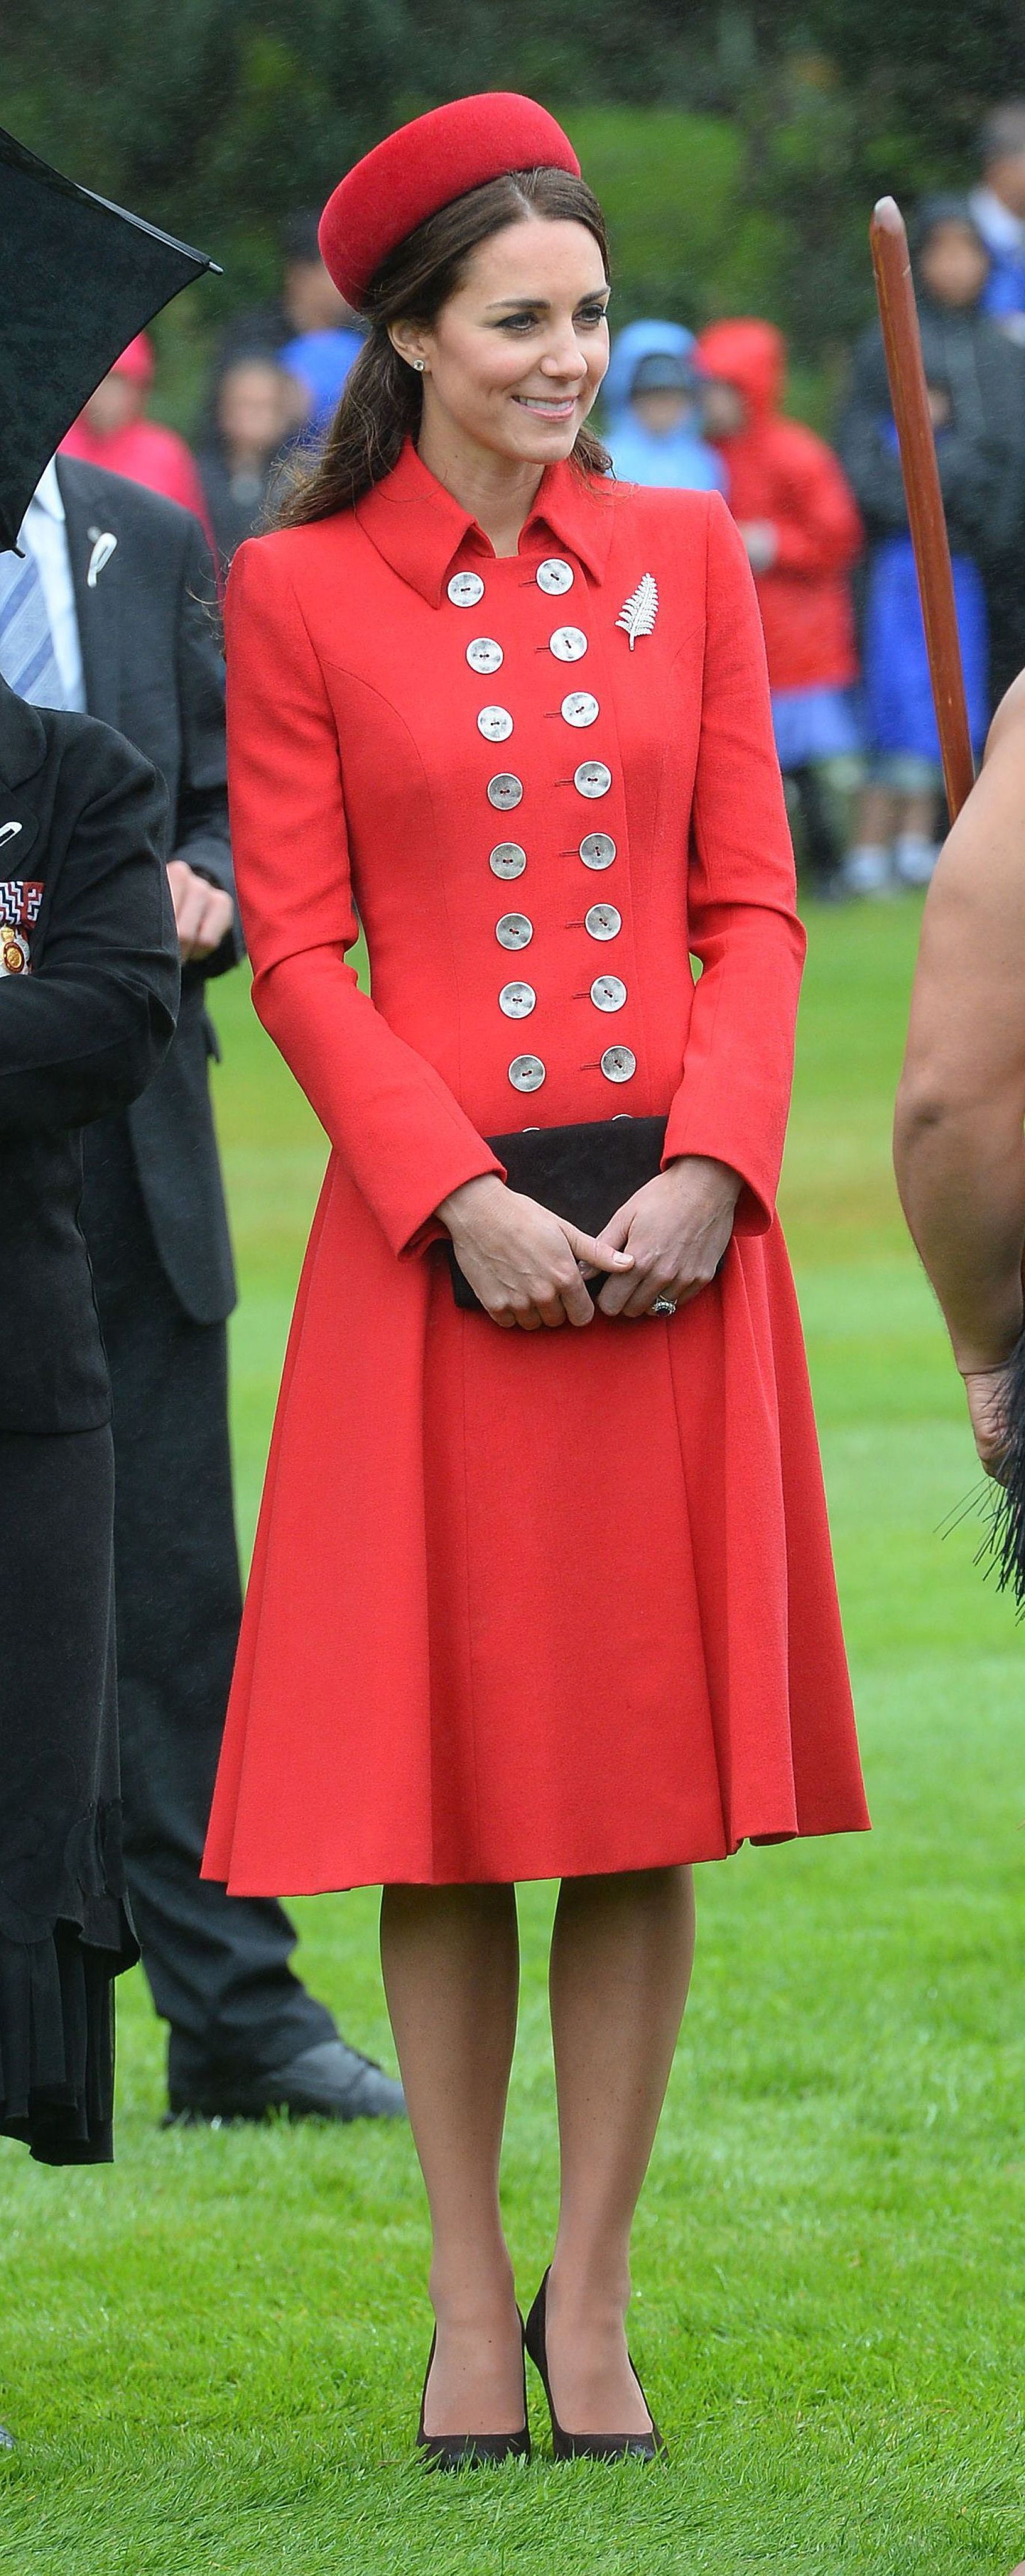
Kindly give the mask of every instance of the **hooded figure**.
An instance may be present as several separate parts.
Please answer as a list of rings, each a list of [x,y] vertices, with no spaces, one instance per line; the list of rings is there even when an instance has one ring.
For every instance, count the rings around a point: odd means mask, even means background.
[[[950,412],[939,457],[941,486],[952,549],[971,556],[985,571],[1002,562],[1016,544],[1020,525],[1025,457],[1025,358],[982,310],[990,257],[966,198],[942,194],[924,202],[912,227],[912,252],[926,379],[948,392]],[[861,508],[870,541],[908,526],[899,453],[888,432],[892,416],[881,331],[874,323],[857,345],[838,444],[842,461]]]
[[[842,851],[841,818],[833,809],[834,789],[848,778],[827,765],[856,757],[861,743],[848,692],[858,670],[849,574],[861,546],[861,523],[850,491],[832,450],[806,426],[780,415],[787,346],[775,327],[755,318],[716,323],[701,335],[696,352],[706,378],[705,417],[725,461],[728,497],[754,571],[764,630],[778,757],[800,803],[805,854],[813,885],[823,895],[835,891]]]
[[[746,543],[759,594],[772,693],[811,688],[844,688],[856,677],[857,666],[848,575],[862,544],[858,512],[832,450],[805,425],[780,415],[787,347],[777,328],[758,319],[741,319],[713,324],[697,341],[697,358],[710,384],[706,405],[710,429],[727,469],[727,496]],[[722,388],[734,399],[723,402]]]
[[[934,417],[937,460],[953,561],[955,596],[973,742],[980,748],[994,691],[1011,677],[1020,653],[1020,636],[1008,631],[1008,603],[1016,616],[1017,561],[1025,467],[1025,358],[981,310],[990,257],[966,199],[947,195],[926,200],[912,229],[912,242],[924,364]],[[940,755],[899,455],[880,331],[873,325],[855,352],[850,395],[841,426],[840,451],[865,519],[869,542],[863,641],[866,721],[874,767],[848,869],[856,892],[885,892],[893,870],[904,882],[926,883],[935,862],[941,776]],[[993,609],[1000,640],[995,669],[987,680],[988,610]]]
[[[603,394],[607,439],[617,479],[651,487],[703,490],[723,490],[726,475],[719,459],[697,425],[700,372],[694,361],[695,336],[681,325],[654,320],[640,320],[627,326],[615,339]]]

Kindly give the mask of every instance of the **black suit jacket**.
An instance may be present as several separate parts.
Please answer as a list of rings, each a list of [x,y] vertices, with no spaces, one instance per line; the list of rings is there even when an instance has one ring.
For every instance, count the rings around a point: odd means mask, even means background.
[[[228,828],[223,673],[215,608],[215,578],[206,538],[191,512],[121,477],[63,456],[58,461],[89,711],[119,729],[159,771],[169,791],[162,855],[179,857],[234,895]],[[204,965],[185,968],[177,1037],[154,1081],[129,1112],[129,1128],[139,1182],[162,1265],[185,1311],[198,1323],[221,1321],[231,1310],[236,1296],[231,1250],[209,1091],[208,1064],[218,1042],[204,1007],[205,980],[236,963],[242,946],[234,935]]]
[[[163,858],[166,795],[155,773],[123,740],[85,715],[30,708],[0,680],[0,917],[16,927],[30,954],[26,969],[0,977],[0,1431],[51,1433],[90,1430],[108,1419],[109,1389],[88,1258],[79,1222],[82,1182],[81,1126],[133,1101],[153,1075],[173,1038],[179,981],[178,948]]]

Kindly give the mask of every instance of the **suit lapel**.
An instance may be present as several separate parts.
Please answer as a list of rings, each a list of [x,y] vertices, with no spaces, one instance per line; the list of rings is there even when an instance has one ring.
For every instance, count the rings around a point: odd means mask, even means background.
[[[120,536],[116,514],[106,505],[100,514],[72,488],[72,478],[63,476],[59,457],[56,468],[65,509],[69,561],[74,593],[88,712],[114,726],[119,726],[122,695],[123,626],[122,621],[123,581],[119,547],[101,546],[102,537]]]

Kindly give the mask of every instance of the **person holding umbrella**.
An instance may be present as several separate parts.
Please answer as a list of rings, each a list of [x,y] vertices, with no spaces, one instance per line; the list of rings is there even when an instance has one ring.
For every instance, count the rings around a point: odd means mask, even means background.
[[[120,1836],[112,1597],[113,1472],[109,1383],[79,1214],[83,1127],[137,1097],[173,1038],[179,987],[178,942],[160,849],[165,792],[152,767],[106,724],[48,704],[58,673],[36,565],[10,552],[41,468],[67,423],[126,338],[208,262],[64,180],[0,134],[0,224],[19,286],[0,319],[0,641],[11,682],[0,680],[0,1153],[5,1221],[0,1232],[0,1543],[6,1611],[0,1729],[0,2131],[51,2164],[103,2162],[112,2154],[113,1978],[138,1955],[125,1903]]]

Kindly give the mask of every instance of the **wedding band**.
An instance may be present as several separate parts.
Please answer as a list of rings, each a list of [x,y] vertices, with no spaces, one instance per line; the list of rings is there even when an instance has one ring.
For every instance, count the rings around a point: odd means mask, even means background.
[[[677,1301],[660,1296],[651,1305],[649,1312],[652,1316],[667,1315],[673,1315],[677,1310]]]

